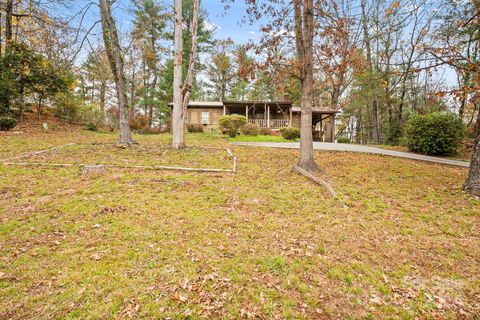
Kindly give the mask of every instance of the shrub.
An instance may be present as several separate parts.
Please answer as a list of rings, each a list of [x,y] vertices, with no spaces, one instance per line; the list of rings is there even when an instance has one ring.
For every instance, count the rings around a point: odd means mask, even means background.
[[[137,116],[133,116],[129,121],[129,125],[131,129],[135,131],[137,130],[141,130],[147,127],[148,125],[148,118],[145,116],[139,115],[135,115]]]
[[[98,131],[98,129],[95,123],[91,122],[89,122],[84,126],[85,130],[92,131]]]
[[[94,108],[90,106],[86,106],[82,111],[82,104],[79,99],[73,96],[73,94],[57,94],[54,98],[52,102],[56,116],[70,123],[76,123],[83,119],[85,123],[88,122],[95,122],[93,118],[88,118],[80,119]]]
[[[147,127],[143,129],[143,134],[148,135],[160,134],[161,132],[161,128],[159,127],[153,127],[151,128]]]
[[[187,124],[187,128],[188,132],[193,133],[202,133],[204,132],[204,128],[202,124]]]
[[[259,133],[259,128],[257,125],[248,123],[241,127],[241,129],[240,130],[242,134],[250,136],[257,136]]]
[[[259,128],[259,134],[262,135],[272,135],[272,130],[268,128]]]
[[[425,115],[415,115],[408,121],[406,133],[407,141],[407,145],[410,151],[417,152],[429,155],[452,155],[456,154],[465,135],[465,126],[462,119],[452,113],[435,112]]]
[[[337,137],[337,142],[340,143],[350,143],[350,139],[346,137],[339,137],[338,139]]]
[[[239,129],[247,123],[247,120],[245,116],[235,115],[226,115],[219,118],[220,127],[225,130],[230,137],[235,137],[238,133]]]
[[[283,138],[287,140],[294,140],[300,138],[300,129],[293,127],[284,127],[286,128],[281,128],[280,131],[282,135]]]
[[[7,131],[12,129],[17,125],[17,121],[13,118],[9,117],[0,117],[0,130],[3,131]]]

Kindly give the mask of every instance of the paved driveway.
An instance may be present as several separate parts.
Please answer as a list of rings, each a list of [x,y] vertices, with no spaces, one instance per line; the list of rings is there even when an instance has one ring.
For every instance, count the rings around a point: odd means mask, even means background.
[[[326,143],[318,142],[314,142],[314,149],[317,150],[331,151],[350,152],[366,153],[383,155],[403,158],[424,161],[442,164],[464,167],[469,167],[470,163],[465,161],[454,160],[411,153],[390,150],[360,145],[352,144]],[[299,142],[234,142],[233,145],[237,145],[253,147],[281,148],[288,149],[299,149],[300,145]]]

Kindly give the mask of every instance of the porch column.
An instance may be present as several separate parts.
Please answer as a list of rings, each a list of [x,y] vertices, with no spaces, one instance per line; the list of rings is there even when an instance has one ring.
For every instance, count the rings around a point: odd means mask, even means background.
[[[249,110],[248,105],[246,105],[246,114],[245,115],[248,122],[248,108]]]
[[[289,117],[289,127],[292,127],[292,120],[293,114],[292,116],[293,111],[292,113],[292,108],[290,108]]]
[[[331,125],[331,131],[332,129],[331,136],[332,134],[331,142],[334,143],[335,141],[335,113],[332,114]]]
[[[226,114],[226,108],[224,104],[223,106],[223,116],[227,115]]]
[[[270,128],[270,106],[268,106],[267,109],[267,128]]]

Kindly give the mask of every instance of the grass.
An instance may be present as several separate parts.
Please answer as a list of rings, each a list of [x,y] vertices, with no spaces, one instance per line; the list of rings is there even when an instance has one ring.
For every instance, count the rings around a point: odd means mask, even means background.
[[[480,202],[462,192],[461,186],[466,176],[465,169],[373,155],[326,152],[316,153],[316,161],[327,172],[334,187],[349,208],[344,209],[322,189],[289,170],[297,159],[297,151],[231,147],[240,162],[238,175],[110,169],[104,174],[81,175],[77,169],[0,166],[0,319],[223,319],[244,318],[289,319],[439,319],[475,318],[480,313],[480,237]],[[204,154],[198,146],[228,147],[228,141],[216,135],[188,134],[189,149],[162,155],[170,140],[168,135],[134,136],[141,146],[136,150],[124,150],[105,145],[114,143],[117,135],[72,130],[0,135],[0,159],[73,142],[83,146],[43,156],[42,161],[126,161],[137,164],[157,162],[215,167],[224,165],[224,153]]]

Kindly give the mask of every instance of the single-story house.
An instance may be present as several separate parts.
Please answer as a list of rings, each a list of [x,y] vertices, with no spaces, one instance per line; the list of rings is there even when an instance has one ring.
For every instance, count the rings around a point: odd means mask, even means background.
[[[225,115],[234,114],[242,115],[246,117],[248,122],[262,128],[269,128],[274,131],[284,127],[290,126],[300,128],[301,108],[293,105],[290,101],[217,101],[212,102],[192,101],[188,104],[186,122],[188,124],[201,124],[206,128],[219,129],[219,118]],[[333,142],[335,135],[335,126],[330,124],[335,123],[336,110],[331,109],[315,107],[312,110],[312,128],[315,140],[320,141]]]

